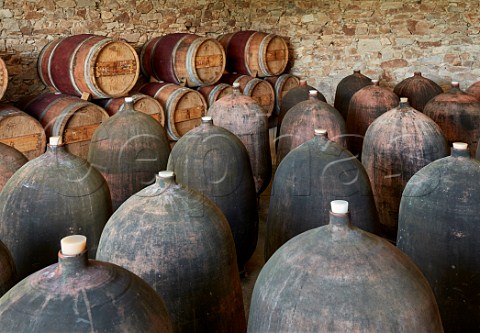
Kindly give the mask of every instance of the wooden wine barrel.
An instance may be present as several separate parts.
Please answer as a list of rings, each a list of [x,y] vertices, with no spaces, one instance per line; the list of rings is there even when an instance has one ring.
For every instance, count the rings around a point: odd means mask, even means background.
[[[46,144],[46,137],[45,132],[40,122],[28,114],[13,106],[4,105],[0,107],[0,142],[10,146],[16,149],[22,153],[30,160],[39,156],[45,152]]]
[[[245,96],[249,96],[257,102],[268,116],[272,115],[275,105],[275,92],[272,87],[271,84],[265,81],[248,75],[236,74],[224,74],[220,80],[233,86],[234,83],[239,83],[240,89]]]
[[[81,34],[55,40],[46,45],[40,53],[38,61],[38,70],[40,78],[44,84],[66,94],[80,96],[84,93],[89,93],[92,98],[107,98],[124,96],[134,87],[139,75],[139,60],[135,49],[125,42],[102,36],[87,34]]]
[[[0,60],[0,99],[3,98],[4,95],[7,89],[8,83],[8,72],[5,63],[1,57]]]
[[[300,82],[299,78],[291,74],[284,74],[277,76],[269,76],[264,79],[271,84],[274,89],[275,95],[275,115],[278,115],[280,111],[280,106],[284,96],[286,95],[288,91],[299,86]]]
[[[14,148],[4,144],[0,142],[0,192],[4,186],[14,173],[24,165],[29,160],[21,152]],[[1,280],[2,273],[0,273],[0,282]],[[0,295],[2,289],[0,286]],[[0,258],[0,262],[2,261]]]
[[[129,97],[133,97],[134,109],[138,111],[149,115],[163,126],[165,125],[165,119],[164,110],[161,104],[154,98],[150,96],[140,93],[134,93]],[[119,111],[123,109],[124,103],[125,98],[121,97],[106,99],[102,99],[96,100],[96,104],[104,108],[107,113],[111,116],[115,114]]]
[[[159,80],[178,84],[185,82],[188,87],[195,87],[214,84],[219,80],[225,69],[226,63],[225,51],[220,43],[214,39],[186,33],[174,33],[160,37],[156,37],[145,43],[142,49],[140,58],[142,71],[146,76],[151,76]]]
[[[231,85],[224,83],[218,83],[218,84],[200,87],[198,90],[203,96],[207,102],[209,107],[216,101],[221,98],[225,96],[229,95],[233,93],[233,88]]]
[[[109,115],[104,109],[97,105],[74,96],[57,93],[43,93],[27,101],[23,106],[25,111],[40,121],[45,130],[46,136],[62,136],[68,152],[83,158],[87,158],[90,141],[93,134],[96,129],[104,120],[108,119]]]
[[[140,92],[150,96],[159,101],[165,111],[167,134],[171,140],[176,141],[187,132],[197,126],[201,124],[201,117],[205,115],[207,110],[207,103],[201,94],[197,91],[171,83],[149,82],[140,89]]]
[[[279,75],[283,73],[288,63],[288,46],[284,39],[278,35],[255,31],[240,31],[223,35],[217,38],[224,48],[227,58],[227,70],[231,73],[236,72],[240,74],[247,74],[251,76],[257,76],[261,77]]]

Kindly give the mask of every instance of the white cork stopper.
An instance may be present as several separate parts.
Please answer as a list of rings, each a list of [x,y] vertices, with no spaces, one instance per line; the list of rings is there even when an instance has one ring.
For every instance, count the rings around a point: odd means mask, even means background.
[[[315,90],[309,90],[309,96],[317,96],[318,92]]]
[[[332,201],[331,202],[331,209],[332,213],[339,214],[344,214],[348,213],[348,202],[344,200],[334,200]]]
[[[452,87],[459,87],[459,82],[457,81],[452,81],[451,84]]]
[[[160,171],[158,174],[159,177],[162,178],[173,178],[175,174],[174,173],[173,171],[167,170],[163,170],[165,171]]]
[[[467,143],[459,142],[454,142],[453,145],[453,149],[460,150],[466,150],[468,149],[468,145]]]
[[[379,81],[378,79],[373,79],[371,80],[372,84],[377,85],[378,85]]]
[[[240,83],[238,82],[234,82],[232,86],[234,87],[232,88],[239,88],[240,87]]]
[[[52,136],[54,137],[49,137],[49,145],[54,146],[58,146],[62,144],[62,137],[60,136]]]
[[[128,103],[132,103],[133,102],[133,98],[131,97],[125,97],[125,102]]]
[[[61,251],[63,255],[72,256],[78,255],[82,253],[86,249],[87,239],[85,236],[81,235],[71,235],[73,236],[68,236],[61,239]]]
[[[319,136],[323,136],[327,135],[327,130],[325,129],[314,129],[314,135]]]

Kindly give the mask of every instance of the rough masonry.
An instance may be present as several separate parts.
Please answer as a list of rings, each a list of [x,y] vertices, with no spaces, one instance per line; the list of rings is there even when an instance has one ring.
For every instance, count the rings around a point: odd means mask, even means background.
[[[337,83],[354,69],[359,69],[371,78],[379,78],[382,85],[391,87],[418,70],[447,89],[452,80],[458,80],[463,90],[480,78],[480,34],[480,7],[478,1],[418,0],[395,1],[385,0],[358,1],[264,0],[187,1],[183,0],[134,1],[96,0],[0,0],[0,56],[5,60],[9,73],[9,86],[2,102],[14,102],[26,95],[37,94],[45,88],[37,76],[36,63],[39,52],[50,41],[57,38],[82,33],[91,33],[124,39],[138,50],[150,38],[173,32],[190,32],[205,36],[215,37],[224,33],[250,29],[278,34],[288,41],[291,53],[291,62],[288,71],[306,79],[326,96],[328,101],[332,104]]]

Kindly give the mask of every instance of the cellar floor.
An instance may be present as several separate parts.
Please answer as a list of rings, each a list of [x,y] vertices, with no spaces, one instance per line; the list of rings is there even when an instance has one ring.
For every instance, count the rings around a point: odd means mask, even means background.
[[[245,270],[245,275],[241,278],[245,313],[246,311],[247,321],[249,312],[251,298],[255,282],[264,264],[264,242],[266,230],[266,224],[270,195],[271,182],[270,185],[260,196],[259,205],[259,233],[257,246],[253,255],[246,265]]]
[[[259,212],[259,233],[257,246],[253,255],[246,265],[245,270],[245,275],[241,278],[244,304],[247,321],[249,312],[251,298],[255,282],[264,264],[264,242],[266,231],[266,223],[271,191],[271,187],[273,182],[273,171],[272,175],[272,179],[268,187],[260,196],[258,208]],[[272,153],[272,160],[273,168],[275,171],[275,148],[273,142],[276,131],[276,127],[270,129],[270,146]]]

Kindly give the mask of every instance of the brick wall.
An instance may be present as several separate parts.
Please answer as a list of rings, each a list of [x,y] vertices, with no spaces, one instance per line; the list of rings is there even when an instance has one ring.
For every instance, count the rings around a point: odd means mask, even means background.
[[[452,80],[460,81],[461,89],[480,79],[480,8],[478,1],[416,0],[397,1],[377,0],[340,1],[228,0],[222,2],[202,0],[193,1],[175,0],[144,1],[106,0],[0,0],[0,55],[6,62],[10,76],[9,87],[3,101],[15,101],[25,95],[39,92],[45,88],[39,80],[36,70],[36,60],[43,46],[55,38],[82,33],[91,33],[124,38],[139,50],[145,41],[153,37],[172,32],[188,32],[215,37],[222,33],[251,29],[279,34],[288,40],[291,50],[291,73],[304,77],[315,86],[332,102],[337,82],[357,68],[372,78],[380,78],[382,85],[392,86],[418,70],[446,88]]]

